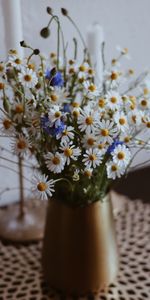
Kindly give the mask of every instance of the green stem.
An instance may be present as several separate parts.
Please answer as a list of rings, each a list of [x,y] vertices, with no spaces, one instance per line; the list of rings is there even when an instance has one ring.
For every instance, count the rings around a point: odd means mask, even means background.
[[[87,49],[87,47],[83,37],[81,33],[81,32],[76,24],[73,20],[68,14],[67,16],[66,16],[75,28],[78,33],[81,40],[84,48]]]

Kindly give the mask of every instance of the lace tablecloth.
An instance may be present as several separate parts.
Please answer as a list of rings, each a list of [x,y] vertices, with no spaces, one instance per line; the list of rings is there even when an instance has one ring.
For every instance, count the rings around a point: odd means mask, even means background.
[[[80,299],[85,299],[116,300],[143,300],[150,299],[150,205],[142,203],[140,200],[132,201],[122,197],[123,205],[121,212],[117,215],[116,220],[117,237],[118,241],[120,256],[120,269],[117,280],[114,284],[111,285],[107,291],[102,292],[98,295],[87,295],[87,297],[80,297]],[[0,300],[15,300],[19,299],[26,300],[37,300],[60,299],[64,299],[63,295],[58,295],[53,291],[49,290],[44,281],[40,263],[42,242],[40,242],[28,245],[29,246],[20,245],[16,246],[10,245],[6,245],[0,242]]]

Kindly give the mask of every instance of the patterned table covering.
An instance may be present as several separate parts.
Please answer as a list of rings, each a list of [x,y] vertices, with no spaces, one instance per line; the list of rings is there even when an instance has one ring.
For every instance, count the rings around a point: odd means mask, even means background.
[[[90,295],[86,297],[86,299],[115,300],[143,300],[150,299],[150,204],[144,204],[141,200],[131,201],[124,197],[122,197],[123,204],[121,212],[117,215],[116,220],[117,237],[120,255],[120,269],[117,280],[114,284],[111,285],[107,291],[104,291],[97,295]],[[63,295],[59,295],[54,292],[49,290],[44,281],[40,263],[42,242],[40,242],[28,245],[29,246],[20,245],[16,246],[10,245],[6,245],[0,242],[0,300],[15,300],[19,299],[26,300],[37,300],[60,299],[64,299]],[[85,299],[83,296],[78,299]]]

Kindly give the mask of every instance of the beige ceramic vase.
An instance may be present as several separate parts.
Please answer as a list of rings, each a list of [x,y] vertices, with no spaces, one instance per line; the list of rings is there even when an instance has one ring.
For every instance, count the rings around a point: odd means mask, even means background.
[[[97,292],[102,289],[107,287],[111,283],[113,283],[116,278],[118,270],[118,256],[114,223],[111,202],[108,196],[102,202],[98,201],[84,207],[75,207],[75,208],[62,204],[55,200],[50,200],[47,214],[47,218],[45,230],[45,236],[44,240],[42,260],[45,277],[50,286],[68,294],[73,294],[77,295],[84,294],[91,292]]]

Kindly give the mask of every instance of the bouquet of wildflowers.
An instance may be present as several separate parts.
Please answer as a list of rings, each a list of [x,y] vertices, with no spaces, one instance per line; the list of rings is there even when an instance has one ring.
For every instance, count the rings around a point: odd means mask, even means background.
[[[38,49],[33,49],[22,40],[21,45],[31,51],[29,56],[21,61],[16,51],[10,50],[6,61],[0,63],[0,96],[2,100],[1,115],[2,132],[4,136],[9,136],[13,153],[23,158],[27,156],[36,158],[37,164],[37,171],[33,180],[33,191],[43,199],[52,196],[71,205],[84,205],[102,199],[113,182],[128,172],[136,153],[149,146],[149,142],[139,138],[139,133],[148,130],[149,136],[150,124],[150,94],[148,76],[147,72],[142,73],[137,79],[132,79],[135,72],[131,69],[125,72],[119,69],[121,58],[129,56],[126,48],[120,49],[119,56],[112,60],[111,66],[106,70],[104,60],[104,68],[103,81],[96,87],[95,82],[95,75],[90,61],[90,57],[84,42],[83,61],[77,61],[77,43],[74,38],[75,49],[73,57],[68,59],[66,55],[66,49],[63,38],[63,59],[60,58],[59,47],[62,31],[58,17],[53,14],[52,10],[48,7],[47,11],[51,16],[48,26],[42,29],[41,35],[46,38],[49,34],[49,27],[52,21],[56,22],[58,30],[58,42],[57,53],[51,53],[48,61],[43,57]],[[62,13],[73,22],[67,11],[62,8]],[[35,64],[33,60],[34,56],[39,58]],[[124,84],[128,86],[125,92],[123,89]]]

